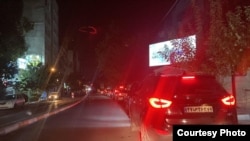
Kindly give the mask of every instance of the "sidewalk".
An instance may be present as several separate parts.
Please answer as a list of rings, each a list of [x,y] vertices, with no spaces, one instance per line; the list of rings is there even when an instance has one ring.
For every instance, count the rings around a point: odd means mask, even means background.
[[[15,120],[16,122],[10,121],[9,124],[7,120],[6,124],[1,127],[0,125],[0,135],[3,135],[19,129],[29,125],[53,115],[68,109],[76,105],[82,101],[87,97],[84,96],[82,97],[76,97],[73,99],[69,97],[65,97],[60,100],[57,101],[62,103],[61,104],[59,107],[58,107],[54,109],[49,112],[45,111],[38,111],[40,112],[33,116],[26,115],[29,117],[27,118],[25,118],[19,121]],[[26,103],[29,104],[35,104],[39,103],[38,101],[36,102]],[[14,117],[15,119],[18,118],[19,120],[19,117]],[[47,101],[45,102],[49,102],[51,101]],[[44,102],[43,100],[42,102]],[[52,100],[51,102],[53,102]]]
[[[250,108],[243,108],[239,107],[238,109],[237,107],[237,111],[239,124],[250,124]]]

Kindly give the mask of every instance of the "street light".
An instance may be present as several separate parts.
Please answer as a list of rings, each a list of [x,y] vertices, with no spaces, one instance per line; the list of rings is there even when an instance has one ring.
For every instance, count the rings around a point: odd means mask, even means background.
[[[53,66],[51,69],[51,72],[55,72],[55,68]]]

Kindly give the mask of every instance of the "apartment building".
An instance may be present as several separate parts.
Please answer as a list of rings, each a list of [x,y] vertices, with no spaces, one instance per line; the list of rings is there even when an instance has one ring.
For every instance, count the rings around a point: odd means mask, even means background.
[[[56,62],[59,50],[59,42],[58,35],[59,31],[58,26],[58,6],[56,0],[23,0],[23,16],[28,18],[30,21],[34,22],[34,29],[26,34],[25,36],[25,40],[28,47],[28,49],[25,56],[25,59],[31,61],[39,61],[43,63],[45,66],[45,64],[52,67],[55,67],[55,62]]]

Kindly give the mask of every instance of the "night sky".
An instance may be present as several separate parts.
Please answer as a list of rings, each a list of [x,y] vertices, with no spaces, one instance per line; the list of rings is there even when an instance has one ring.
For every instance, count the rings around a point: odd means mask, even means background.
[[[60,43],[62,44],[67,30],[72,30],[82,26],[93,26],[104,32],[106,27],[113,21],[121,27],[132,36],[137,33],[150,32],[154,29],[157,29],[163,22],[163,20],[166,20],[165,17],[175,0],[112,0],[58,0],[59,8],[59,33]],[[85,69],[83,73],[95,72],[96,64],[92,62],[95,59],[90,59],[95,57],[93,48],[87,47],[85,46],[82,57],[82,65],[88,66],[88,69]],[[99,42],[95,40],[91,42]],[[149,49],[146,46],[145,50]],[[100,34],[99,30],[97,34]]]
[[[134,32],[138,29],[145,29],[154,28],[160,24],[164,20],[164,16],[168,13],[170,7],[171,7],[175,0],[122,0],[124,1],[118,0],[71,0],[73,1],[65,0],[58,0],[59,8],[59,18],[61,30],[62,32],[71,25],[70,24],[76,23],[87,26],[88,25],[100,26],[104,26],[108,24],[111,20],[115,21],[123,26],[127,29],[129,29]]]

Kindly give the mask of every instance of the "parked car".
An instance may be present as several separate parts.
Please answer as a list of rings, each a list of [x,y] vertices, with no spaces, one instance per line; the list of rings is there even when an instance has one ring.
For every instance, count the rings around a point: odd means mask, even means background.
[[[25,99],[22,94],[8,94],[6,95],[5,95],[1,97],[0,98],[0,109],[11,109],[24,106],[26,101],[25,100]]]
[[[113,96],[114,100],[119,101],[124,101],[128,94],[128,90],[123,86],[119,86],[118,88],[114,89]]]
[[[216,80],[215,76],[205,75],[197,75],[199,74],[191,75],[158,75],[152,74],[145,78],[134,94],[131,100],[129,113],[131,118],[132,124],[140,127],[141,131],[141,141],[147,141],[152,140],[156,141],[161,140],[166,140],[172,133],[172,126],[176,124],[180,125],[189,124],[237,124],[237,115],[234,96],[228,93]]]
[[[105,91],[105,95],[109,97],[112,97],[113,95],[113,90],[111,88],[107,88]]]
[[[56,100],[60,99],[60,93],[58,92],[50,92],[48,96],[48,100]]]
[[[130,115],[129,116],[130,111],[129,113],[130,108],[129,108],[133,98],[134,93],[135,93],[138,88],[140,84],[140,82],[138,81],[136,81],[131,84],[129,89],[128,92],[127,96],[124,100],[124,109],[125,111],[128,115],[129,117]]]

